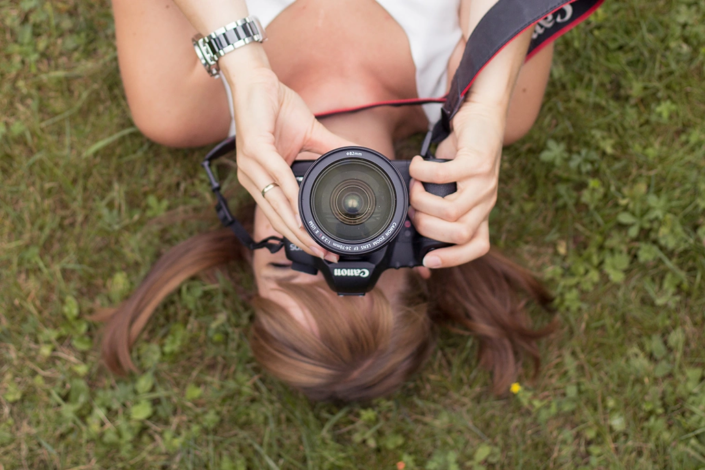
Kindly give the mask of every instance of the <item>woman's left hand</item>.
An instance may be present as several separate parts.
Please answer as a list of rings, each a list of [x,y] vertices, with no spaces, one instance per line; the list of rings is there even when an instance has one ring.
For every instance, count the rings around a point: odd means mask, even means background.
[[[487,253],[490,247],[488,219],[497,197],[498,181],[506,118],[505,110],[493,106],[467,102],[453,119],[453,133],[438,146],[436,158],[452,160],[444,163],[427,162],[418,156],[413,159],[409,171],[413,179],[410,188],[411,217],[416,229],[421,235],[436,240],[454,244],[454,246],[434,250],[426,255],[422,263],[428,268],[446,268],[466,263]],[[426,192],[421,182],[442,184],[456,182],[458,191],[443,198]]]

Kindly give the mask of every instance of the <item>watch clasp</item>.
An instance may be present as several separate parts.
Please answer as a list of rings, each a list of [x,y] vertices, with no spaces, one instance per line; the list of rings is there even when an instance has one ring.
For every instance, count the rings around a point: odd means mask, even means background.
[[[192,39],[193,45],[197,56],[210,75],[215,78],[219,78],[219,68],[217,64],[217,57],[210,47],[208,39],[200,34],[196,34]]]

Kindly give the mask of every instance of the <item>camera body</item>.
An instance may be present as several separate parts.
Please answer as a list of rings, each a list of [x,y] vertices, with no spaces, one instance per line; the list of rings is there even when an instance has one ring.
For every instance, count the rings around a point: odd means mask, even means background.
[[[295,161],[291,168],[300,186],[299,197],[299,209],[304,227],[316,242],[327,250],[339,255],[339,263],[332,263],[309,255],[288,240],[284,240],[285,253],[294,270],[314,275],[321,271],[331,289],[341,295],[363,295],[374,287],[382,272],[387,269],[420,266],[424,257],[429,251],[451,245],[421,236],[416,230],[408,217],[409,201],[409,161],[391,161],[377,151],[363,147],[342,147],[327,153],[314,161]],[[443,197],[456,191],[456,183],[442,184],[423,183],[427,192]],[[447,160],[429,159],[429,161],[442,162]]]

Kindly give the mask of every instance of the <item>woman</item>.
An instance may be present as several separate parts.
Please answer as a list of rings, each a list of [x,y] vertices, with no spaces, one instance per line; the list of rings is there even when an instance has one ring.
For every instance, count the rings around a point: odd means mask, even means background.
[[[489,249],[488,215],[495,201],[502,144],[516,140],[528,131],[537,116],[549,73],[552,51],[548,46],[522,67],[531,31],[511,42],[479,75],[453,123],[453,134],[440,145],[436,156],[454,161],[441,165],[415,158],[411,164],[410,215],[417,229],[423,236],[455,244],[428,254],[417,275],[403,269],[386,271],[371,294],[363,298],[337,298],[317,277],[291,271],[283,253],[271,254],[259,249],[248,258],[229,232],[221,231],[192,238],[166,253],[130,299],[110,318],[103,349],[108,365],[115,371],[134,368],[128,350],[160,300],[184,280],[198,272],[237,260],[251,262],[259,294],[252,299],[256,314],[251,341],[254,354],[266,369],[316,399],[365,400],[391,392],[421,365],[432,344],[434,322],[458,323],[480,337],[481,364],[493,370],[495,391],[504,392],[517,375],[515,352],[524,351],[539,361],[535,341],[551,328],[532,332],[520,291],[545,305],[550,299],[534,277]],[[254,199],[254,239],[281,234],[307,252],[335,262],[338,256],[323,250],[306,234],[295,211],[298,187],[288,167],[295,158],[313,158],[333,148],[352,144],[370,147],[392,158],[394,141],[427,129],[432,113],[415,107],[375,109],[316,120],[313,113],[387,100],[416,98],[421,90],[443,90],[458,63],[467,37],[495,0],[415,2],[348,0],[333,3],[317,0],[244,2],[239,0],[136,2],[132,0],[113,0],[121,74],[135,123],[147,136],[160,143],[175,146],[201,145],[224,138],[232,130],[227,88],[204,72],[189,42],[196,32],[207,34],[229,22],[256,13],[266,18],[268,42],[249,44],[221,58],[220,69],[230,86],[237,139],[238,178]],[[444,199],[427,194],[419,182],[458,182],[458,193]],[[406,13],[414,2],[417,23]],[[420,19],[432,24],[427,28],[416,28]],[[429,52],[429,44],[446,46]],[[277,183],[270,192],[261,191],[272,183]]]

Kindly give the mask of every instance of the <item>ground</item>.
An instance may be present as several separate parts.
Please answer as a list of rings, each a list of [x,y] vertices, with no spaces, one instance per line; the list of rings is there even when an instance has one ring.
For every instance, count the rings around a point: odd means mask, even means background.
[[[215,286],[200,280],[189,281],[160,307],[133,355],[142,372],[121,379],[108,373],[98,360],[99,325],[85,319],[99,307],[115,305],[130,292],[165,248],[218,224],[210,213],[213,200],[198,164],[205,149],[172,150],[147,141],[133,126],[119,79],[109,3],[71,0],[1,0],[0,49],[0,469],[195,468],[544,469],[705,469],[705,351],[703,347],[705,250],[705,4],[699,0],[609,1],[589,20],[559,40],[544,108],[530,135],[504,152],[499,200],[491,221],[493,244],[541,275],[555,294],[561,329],[541,344],[542,372],[534,381],[528,369],[505,397],[491,395],[488,374],[476,367],[476,341],[445,331],[427,366],[396,395],[364,405],[315,404],[265,374],[252,359],[246,336],[251,312],[225,280]],[[548,315],[532,311],[537,324],[548,322]]]

